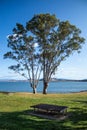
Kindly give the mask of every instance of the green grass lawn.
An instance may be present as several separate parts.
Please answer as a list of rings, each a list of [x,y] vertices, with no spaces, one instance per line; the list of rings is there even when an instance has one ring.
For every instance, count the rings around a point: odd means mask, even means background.
[[[86,92],[82,92],[82,93],[62,94],[46,94],[48,95],[38,94],[34,95],[34,94],[23,93],[5,94],[0,93],[0,130],[87,130],[87,94]],[[53,120],[45,119],[38,117],[32,116],[25,112],[31,109],[30,106],[33,105],[37,104],[39,103],[46,103],[59,105],[68,106],[68,112],[70,115],[71,116],[62,121]]]

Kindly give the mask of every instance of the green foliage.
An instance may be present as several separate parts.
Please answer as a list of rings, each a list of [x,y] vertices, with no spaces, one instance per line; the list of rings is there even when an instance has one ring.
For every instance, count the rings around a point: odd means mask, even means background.
[[[26,26],[27,30],[31,30],[32,33],[43,38],[45,36],[43,35],[47,35],[50,33],[48,32],[54,28],[52,27],[56,27],[59,22],[60,21],[56,19],[55,15],[45,14],[38,14],[40,15],[36,15],[28,22],[27,22]]]

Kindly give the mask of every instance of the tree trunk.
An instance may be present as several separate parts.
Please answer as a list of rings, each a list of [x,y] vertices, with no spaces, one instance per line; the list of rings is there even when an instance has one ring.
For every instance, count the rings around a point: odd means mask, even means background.
[[[47,92],[48,82],[44,82],[43,93],[43,94],[47,94]]]
[[[36,94],[37,92],[36,86],[34,86],[33,89],[33,94]]]

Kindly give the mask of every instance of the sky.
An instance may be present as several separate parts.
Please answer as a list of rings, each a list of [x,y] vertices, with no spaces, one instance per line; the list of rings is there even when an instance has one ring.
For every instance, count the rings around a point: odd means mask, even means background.
[[[15,27],[16,23],[20,23],[24,25],[26,24],[26,22],[30,20],[35,14],[46,13],[55,14],[57,18],[61,20],[61,21],[65,21],[67,20],[72,24],[73,24],[77,27],[82,31],[81,36],[85,38],[85,43],[82,48],[80,54],[76,53],[76,52],[66,59],[65,61],[61,62],[60,66],[58,68],[58,72],[57,70],[54,77],[58,78],[71,79],[87,79],[87,0],[0,0],[0,79],[23,79],[21,76],[8,69],[8,67],[14,63],[11,59],[3,59],[3,55],[8,51],[7,42],[7,35],[12,34],[12,29]]]

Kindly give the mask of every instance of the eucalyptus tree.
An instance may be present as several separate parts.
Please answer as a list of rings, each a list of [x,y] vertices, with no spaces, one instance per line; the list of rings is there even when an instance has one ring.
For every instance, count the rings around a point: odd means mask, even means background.
[[[33,92],[34,93],[36,93],[36,90],[38,83],[41,71],[41,69],[39,61],[39,57],[36,44],[35,39],[34,37],[30,35],[30,32],[26,30],[26,28],[22,25],[18,23],[17,23],[15,28],[13,30],[13,34],[8,36],[8,46],[10,49],[10,51],[5,54],[4,53],[4,58],[9,58],[16,61],[16,65],[11,65],[9,68],[13,70],[17,73],[18,73],[24,77],[29,81],[31,88],[32,86]]]
[[[41,57],[41,61],[43,72],[43,94],[45,94],[47,93],[47,89],[49,81],[50,81],[53,74],[55,74],[55,72],[62,61],[68,57],[71,54],[76,51],[77,51],[78,53],[82,46],[82,43],[84,43],[84,38],[80,36],[81,30],[74,25],[70,24],[69,21],[61,21],[58,19],[57,19],[55,15],[45,14],[38,14],[40,15],[36,15],[29,21],[28,21],[26,26],[27,30],[29,30],[34,34],[37,39],[37,40],[39,47]]]

